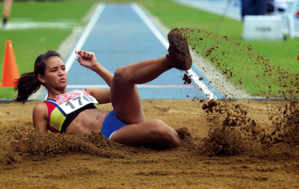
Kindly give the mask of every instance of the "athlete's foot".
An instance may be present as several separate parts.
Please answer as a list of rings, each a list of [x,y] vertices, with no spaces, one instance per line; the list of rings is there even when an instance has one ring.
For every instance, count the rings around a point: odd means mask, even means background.
[[[3,29],[7,29],[7,20],[9,20],[5,17],[3,17],[3,24],[2,25]]]
[[[168,34],[169,46],[168,51],[166,55],[166,57],[170,59],[174,67],[180,70],[188,70],[191,68],[192,64],[192,59],[189,50],[187,40],[183,37],[178,28],[174,28],[176,29],[172,29]]]

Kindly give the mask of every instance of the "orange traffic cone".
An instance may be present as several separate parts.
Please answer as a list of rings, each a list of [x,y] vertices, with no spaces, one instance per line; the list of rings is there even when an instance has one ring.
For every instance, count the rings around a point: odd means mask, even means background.
[[[2,78],[2,82],[0,85],[0,87],[13,87],[14,85],[14,79],[16,79],[20,78],[18,70],[14,53],[11,41],[7,39],[6,44],[6,45],[4,57],[3,71]]]

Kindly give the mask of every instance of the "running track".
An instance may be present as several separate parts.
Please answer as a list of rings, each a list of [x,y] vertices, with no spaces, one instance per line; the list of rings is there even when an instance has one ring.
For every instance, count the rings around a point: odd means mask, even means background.
[[[117,67],[126,65],[148,59],[160,57],[165,55],[169,46],[168,41],[144,13],[137,4],[99,4],[95,12],[78,41],[66,60],[66,65],[68,73],[68,91],[92,87],[104,89],[108,87],[104,81],[95,73],[79,65],[76,59],[78,57],[73,53],[75,49],[80,49],[94,52],[99,63],[100,63],[113,74]],[[142,85],[138,85],[138,87],[141,99],[191,99],[195,97],[203,99],[219,99],[224,98],[224,95],[212,85],[206,77],[193,65],[189,72],[192,76],[192,83],[188,85],[184,85],[182,78],[185,73],[175,69],[169,70],[152,82]],[[205,78],[200,82],[199,77]]]

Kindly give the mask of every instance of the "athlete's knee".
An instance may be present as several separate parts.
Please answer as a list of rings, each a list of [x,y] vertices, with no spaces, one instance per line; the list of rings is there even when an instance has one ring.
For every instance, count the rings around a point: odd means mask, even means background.
[[[171,131],[167,126],[162,120],[154,119],[156,120],[151,120],[149,121],[150,127],[150,131],[151,135],[152,135],[160,139],[162,139],[168,141],[172,140],[172,135]]]
[[[113,79],[122,79],[123,76],[124,78],[124,73],[123,69],[124,71],[124,66],[119,66],[121,67],[118,67],[115,71]]]
[[[114,75],[113,79],[119,81],[126,81],[130,79],[131,75],[130,71],[127,66],[121,66],[117,68],[114,74]]]

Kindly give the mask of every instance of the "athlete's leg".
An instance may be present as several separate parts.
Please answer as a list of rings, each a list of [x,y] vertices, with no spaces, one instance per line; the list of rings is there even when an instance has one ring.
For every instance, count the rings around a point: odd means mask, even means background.
[[[11,7],[11,6],[13,2],[13,0],[4,0],[3,3],[3,25],[5,25],[10,15]]]
[[[145,118],[136,84],[141,84],[146,83],[153,80],[166,71],[173,67],[169,58],[163,57],[160,58],[147,60],[126,66],[120,67],[116,69],[113,79],[111,87],[111,101],[116,114],[118,118],[125,122],[129,124],[136,124],[144,122]]]
[[[116,114],[118,118],[125,122],[129,124],[136,124],[144,122],[145,118],[136,84],[141,84],[146,83],[153,80],[166,71],[174,67],[183,70],[187,70],[191,67],[192,63],[192,59],[189,52],[187,40],[180,34],[180,32],[178,28],[171,30],[168,35],[168,39],[170,44],[168,52],[167,57],[163,57],[155,59],[147,60],[126,66],[120,67],[116,70],[113,79],[111,87],[111,101],[114,108]]]
[[[124,144],[137,146],[135,145],[149,145],[153,144],[163,146],[176,146],[185,145],[186,143],[185,141],[181,139],[177,132],[162,121],[160,120],[150,120],[139,124],[135,124],[127,125],[121,128],[114,133],[110,139],[110,140]]]

